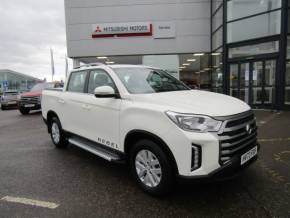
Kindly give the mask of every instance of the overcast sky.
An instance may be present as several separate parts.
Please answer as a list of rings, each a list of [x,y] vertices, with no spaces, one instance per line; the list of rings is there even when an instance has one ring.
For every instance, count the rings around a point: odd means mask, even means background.
[[[55,79],[63,79],[65,74],[66,37],[65,32],[64,4],[63,0],[2,0],[0,6],[0,12],[1,16],[0,21],[0,69],[9,69],[34,76],[41,79],[46,78],[51,81],[50,48],[54,49],[55,71]]]

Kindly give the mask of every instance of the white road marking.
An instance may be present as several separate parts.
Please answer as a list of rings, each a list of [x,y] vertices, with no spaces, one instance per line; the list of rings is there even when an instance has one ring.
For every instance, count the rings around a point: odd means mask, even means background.
[[[57,208],[59,205],[60,204],[56,204],[51,202],[40,201],[31,199],[16,197],[6,196],[1,199],[0,200],[1,201],[3,201],[17,203],[28,205],[30,205],[40,207],[46,208],[53,209]]]

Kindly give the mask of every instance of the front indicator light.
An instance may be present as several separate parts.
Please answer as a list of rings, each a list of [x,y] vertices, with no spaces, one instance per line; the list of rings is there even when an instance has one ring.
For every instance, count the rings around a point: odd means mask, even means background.
[[[192,145],[192,154],[191,167],[191,171],[193,171],[201,167],[201,159],[202,155],[201,150],[201,146],[193,144]]]

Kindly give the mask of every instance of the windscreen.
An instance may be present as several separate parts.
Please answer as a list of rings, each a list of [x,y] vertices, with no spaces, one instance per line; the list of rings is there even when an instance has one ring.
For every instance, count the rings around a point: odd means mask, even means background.
[[[129,93],[135,94],[156,93],[163,92],[178,91],[189,90],[189,88],[180,81],[175,78],[164,71],[155,69],[145,68],[115,68],[114,70],[119,78],[127,89]]]

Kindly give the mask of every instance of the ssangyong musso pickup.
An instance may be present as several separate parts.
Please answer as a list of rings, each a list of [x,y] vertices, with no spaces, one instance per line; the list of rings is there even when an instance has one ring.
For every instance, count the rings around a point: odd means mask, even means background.
[[[191,90],[181,82],[162,70],[144,66],[88,64],[73,70],[70,74],[63,90],[44,90],[42,100],[42,114],[53,142],[57,148],[64,148],[70,143],[109,161],[128,163],[133,176],[143,190],[153,195],[161,195],[170,191],[177,178],[194,179],[206,179],[215,180],[232,176],[251,164],[256,160],[259,147],[257,140],[257,129],[254,115],[249,106],[238,99],[228,96],[207,91]]]

